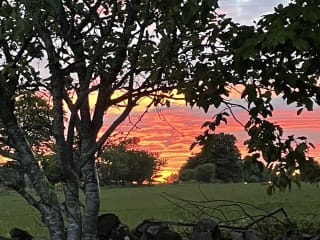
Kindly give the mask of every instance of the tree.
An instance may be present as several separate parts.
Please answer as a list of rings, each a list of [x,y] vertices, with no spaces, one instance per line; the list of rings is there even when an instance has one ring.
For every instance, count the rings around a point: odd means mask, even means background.
[[[221,46],[225,51],[220,57],[225,60],[216,62],[214,57],[208,56],[203,63],[199,61],[195,70],[207,77],[200,83],[196,80],[184,84],[182,91],[186,92],[187,101],[192,105],[196,105],[207,111],[210,105],[223,110],[214,116],[214,120],[204,123],[205,132],[197,138],[195,144],[205,145],[210,136],[222,122],[227,122],[228,116],[234,117],[248,134],[249,138],[245,143],[252,160],[264,159],[269,167],[273,166],[278,174],[274,176],[274,184],[270,186],[268,194],[277,188],[284,190],[297,180],[295,173],[307,161],[313,161],[308,154],[308,149],[314,146],[303,136],[294,136],[284,133],[283,128],[272,121],[274,107],[271,101],[274,97],[282,98],[285,104],[297,105],[297,116],[304,110],[312,111],[315,104],[319,105],[320,101],[319,72],[319,61],[318,54],[320,46],[319,41],[320,4],[313,0],[293,0],[288,6],[278,5],[273,13],[263,16],[255,26],[235,26],[231,24],[229,31],[223,33],[229,36],[228,41],[221,41]],[[250,119],[246,122],[240,122],[235,112],[236,107],[248,113]],[[243,104],[230,101],[229,95],[235,87],[243,100]],[[208,66],[207,62],[215,62],[212,67]],[[260,157],[252,157],[254,153],[258,153]],[[219,69],[217,74],[215,69]]]
[[[216,1],[207,0],[199,1],[112,1],[77,1],[27,0],[23,1],[0,1],[0,53],[1,58],[0,75],[0,116],[7,138],[2,143],[12,149],[6,153],[20,165],[41,201],[37,201],[28,191],[18,191],[29,203],[39,210],[45,223],[48,227],[51,239],[95,239],[97,224],[97,216],[99,212],[99,188],[96,173],[95,160],[104,143],[142,98],[149,97],[151,105],[168,103],[168,98],[174,97],[170,92],[191,78],[193,73],[191,67],[200,55],[205,54],[205,41],[208,35],[217,38],[226,26],[221,25],[222,19],[214,10],[218,7]],[[28,140],[28,136],[17,120],[16,101],[20,89],[26,89],[31,92],[43,91],[50,96],[53,113],[53,121],[51,127],[51,134],[54,138],[56,147],[54,151],[61,170],[65,199],[64,209],[60,204],[57,196],[41,169]],[[109,125],[101,129],[110,108],[116,106],[123,112]],[[84,183],[84,204],[79,201],[80,177]],[[45,67],[37,68],[39,61]],[[90,102],[94,97],[95,103]]]
[[[236,140],[235,136],[228,134],[221,133],[217,134],[211,134],[206,143],[203,147],[200,153],[194,156],[189,158],[188,160],[182,167],[183,170],[188,169],[196,169],[201,166],[207,164],[215,164],[215,169],[214,174],[215,178],[224,182],[237,182],[242,181],[241,160],[241,156],[239,151],[235,144]]]
[[[259,158],[259,154],[256,154],[252,156],[246,156],[243,160],[243,165],[242,163],[244,179],[245,181],[250,183],[255,182],[263,182],[270,181],[270,174],[272,170],[267,168],[264,163],[255,158]]]
[[[99,161],[98,172],[99,176],[99,180],[101,184],[109,184],[113,183],[115,184],[119,184],[123,182],[127,182],[127,176],[129,172],[128,161],[128,156],[126,147],[123,143],[118,145],[110,145],[101,153],[101,157]]]
[[[215,175],[216,179],[219,179],[225,182],[239,182],[243,180],[242,176],[241,161],[241,156],[240,152],[236,146],[236,137],[230,134],[218,133],[220,134],[215,134],[210,137],[212,138],[207,140],[212,144],[203,147],[203,154],[205,155],[209,154],[208,157],[212,158],[212,162],[216,165]]]
[[[40,161],[41,167],[47,178],[52,185],[54,185],[61,182],[62,181],[61,170],[60,168],[57,160],[55,154],[47,154],[43,155],[38,155],[37,158]]]
[[[318,15],[319,5],[314,1],[295,1],[287,8],[278,9],[274,15],[265,18],[257,28],[236,25],[216,13],[217,0],[192,0],[180,1],[162,0],[100,1],[37,0],[11,1],[0,1],[0,117],[6,137],[1,139],[3,153],[17,162],[23,173],[27,175],[40,201],[24,189],[18,191],[29,203],[39,210],[53,240],[68,239],[95,239],[99,209],[99,187],[96,174],[96,160],[103,145],[119,125],[138,104],[143,97],[150,99],[150,105],[165,104],[173,97],[172,90],[176,89],[185,94],[186,99],[192,106],[197,105],[207,110],[211,104],[217,107],[224,103],[230,111],[232,104],[226,98],[234,87],[239,84],[243,86],[242,97],[248,102],[248,108],[244,108],[252,116],[246,127],[252,140],[247,142],[250,151],[261,151],[267,161],[296,162],[297,156],[304,162],[308,145],[304,139],[295,147],[294,137],[286,142],[278,141],[283,135],[280,127],[264,119],[272,113],[271,97],[273,93],[310,110],[313,98],[319,103],[320,95],[316,80],[318,60]],[[64,190],[64,203],[63,208],[54,190],[41,169],[32,148],[27,140],[28,136],[17,120],[16,99],[22,88],[32,92],[42,91],[50,95],[53,114],[51,134],[55,141],[55,152],[61,171]],[[284,30],[289,24],[294,29],[294,40],[285,44],[272,39],[278,32],[281,21]],[[107,126],[102,127],[112,107],[118,107],[122,112]],[[220,113],[211,125],[206,125],[212,129],[226,118]],[[80,177],[84,184],[84,203],[80,202]],[[312,42],[307,46],[298,41],[311,38]],[[313,63],[309,66],[302,64],[307,71],[299,69],[302,62]],[[311,36],[307,36],[305,26],[309,26]],[[39,62],[44,63],[45,68],[36,68]],[[252,45],[253,51],[245,51],[246,47]],[[290,167],[284,164],[283,169]]]
[[[166,161],[159,158],[157,154],[146,152],[148,151],[134,149],[131,138],[129,141],[123,141],[118,145],[108,145],[101,155],[101,159],[99,163],[99,172],[100,182],[105,184],[116,183],[130,183],[134,181],[141,185],[144,181],[150,182],[152,181],[152,177],[158,173],[166,163]],[[137,141],[133,144],[136,145]]]
[[[129,168],[128,181],[132,182],[135,181],[139,184],[141,184],[145,181],[149,182],[150,184],[152,181],[152,176],[158,172],[161,168],[161,167],[165,165],[165,161],[161,161],[163,160],[157,158],[155,154],[151,154],[145,151],[141,150],[135,150],[137,151],[133,151],[129,152],[130,155],[128,163]]]
[[[194,176],[197,181],[202,182],[208,182],[212,181],[215,177],[215,171],[216,169],[215,164],[211,163],[205,163],[207,164],[202,164],[196,167],[195,172],[195,176]]]
[[[7,161],[7,162],[3,164],[2,163],[0,167],[1,183],[6,187],[7,187],[11,188],[15,190],[19,190],[20,188],[24,188],[27,186],[26,185],[23,173],[21,170],[21,169],[17,163],[13,161]]]
[[[319,48],[318,37],[320,33],[319,22],[320,4],[316,1],[303,1],[299,0],[291,3],[286,7],[279,5],[272,14],[267,15],[258,22],[256,29],[246,29],[244,33],[250,35],[236,52],[237,58],[242,60],[235,61],[248,64],[243,75],[250,79],[254,76],[255,82],[247,85],[247,89],[257,86],[267,90],[254,93],[249,91],[245,93],[246,98],[254,97],[261,100],[253,101],[259,111],[254,110],[248,127],[251,139],[260,139],[247,141],[249,151],[260,151],[264,159],[269,163],[277,162],[275,171],[279,173],[275,179],[279,184],[275,184],[270,188],[280,187],[280,191],[291,185],[291,181],[296,181],[295,172],[309,161],[313,161],[311,157],[307,156],[309,147],[315,147],[304,137],[295,137],[290,135],[285,139],[281,126],[259,119],[258,114],[267,116],[271,116],[273,108],[270,102],[270,94],[280,95],[289,105],[295,103],[298,108],[297,116],[304,110],[312,111],[315,104],[320,104],[320,89],[318,83],[319,72],[317,55]],[[250,51],[244,53],[248,47],[250,43]],[[270,139],[270,134],[275,135]]]
[[[181,168],[179,171],[179,180],[184,181],[182,182],[186,181],[189,181],[194,179],[195,173],[195,169],[185,169]]]
[[[313,183],[317,183],[320,182],[320,164],[315,159],[311,158],[309,160],[303,163],[300,167],[301,180],[304,181]]]
[[[31,93],[25,90],[23,90],[19,92],[18,91],[17,95],[15,107],[16,116],[20,126],[25,132],[29,139],[29,143],[32,147],[33,151],[37,154],[42,154],[49,151],[47,149],[52,147],[53,143],[51,135],[51,126],[53,115],[48,102],[42,97]],[[1,143],[9,137],[5,132],[5,130],[2,122],[0,119],[0,135],[4,139],[0,143],[0,151],[7,146]],[[6,150],[1,153],[6,156]]]

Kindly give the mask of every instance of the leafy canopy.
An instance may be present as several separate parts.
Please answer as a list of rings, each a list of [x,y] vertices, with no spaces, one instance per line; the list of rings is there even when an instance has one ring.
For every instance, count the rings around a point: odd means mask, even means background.
[[[128,139],[121,142],[117,145],[107,145],[101,154],[98,169],[100,176],[100,182],[104,184],[111,184],[128,183],[130,184],[135,181],[139,184],[143,183],[145,181],[151,183],[154,176],[157,175],[166,164],[165,160],[159,158],[158,154],[152,153],[139,149],[137,139]]]
[[[195,179],[203,181],[217,180],[224,182],[239,182],[243,180],[242,175],[241,157],[239,149],[235,145],[236,141],[236,137],[234,135],[222,133],[217,134],[211,134],[207,136],[206,142],[199,153],[189,158],[186,163],[182,166],[180,170],[180,174],[183,178],[187,177],[191,175],[190,171],[183,172],[190,169],[195,169]],[[202,172],[206,165],[208,169],[207,172]]]
[[[2,150],[18,162],[18,166],[28,178],[40,201],[21,186],[19,193],[40,212],[45,223],[49,229],[51,239],[81,239],[88,240],[95,239],[99,209],[99,188],[96,173],[95,160],[104,144],[121,123],[140,102],[142,98],[150,98],[150,104],[166,104],[175,89],[184,94],[190,106],[200,106],[207,112],[210,106],[218,107],[225,106],[225,111],[217,115],[212,124],[207,124],[208,129],[197,142],[204,144],[213,129],[233,113],[233,107],[239,107],[250,114],[249,122],[243,124],[251,139],[247,141],[249,152],[260,152],[267,162],[279,162],[282,189],[289,183],[294,170],[307,160],[306,155],[309,145],[305,138],[297,139],[291,136],[285,138],[281,127],[269,121],[273,111],[271,100],[274,95],[282,97],[288,104],[294,103],[299,107],[298,114],[304,109],[312,110],[315,103],[319,104],[320,92],[317,80],[319,61],[319,2],[296,0],[286,7],[279,6],[273,14],[266,16],[255,26],[241,26],[217,13],[217,0],[163,0],[101,1],[34,0],[16,1],[3,0],[0,4],[0,119],[6,138],[0,138]],[[64,205],[67,209],[63,211],[57,195],[41,170],[32,148],[27,140],[31,137],[19,124],[16,110],[17,98],[23,88],[29,91],[43,90],[51,95],[53,116],[51,134],[56,144],[55,152],[64,181]],[[239,86],[245,106],[230,102],[232,89]],[[84,205],[80,199],[80,176],[84,182]],[[121,113],[115,117],[110,112],[110,108],[117,106]],[[96,96],[94,104],[90,102],[90,94]],[[104,120],[109,117],[113,119],[108,126]],[[35,67],[40,63],[45,67]]]
[[[279,174],[273,179],[274,184],[270,188],[272,192],[277,186],[282,190],[291,185],[292,180],[298,183],[295,172],[313,158],[308,156],[308,149],[315,146],[303,136],[296,136],[284,134],[283,128],[271,120],[274,112],[273,98],[282,98],[286,104],[296,105],[298,116],[304,110],[312,111],[320,102],[319,67],[320,6],[319,2],[312,0],[299,0],[291,2],[288,6],[279,5],[272,13],[264,16],[253,26],[243,26],[230,23],[227,31],[221,35],[226,36],[219,45],[225,50],[219,56],[219,61],[215,62],[215,57],[209,54],[203,61],[199,61],[195,66],[195,75],[202,74],[203,78],[200,82],[196,79],[187,83],[182,89],[186,94],[187,101],[192,105],[196,105],[207,111],[209,106],[220,107],[221,112],[216,115],[213,121],[205,122],[206,131],[196,139],[195,144],[205,145],[213,131],[223,122],[227,122],[229,116],[234,117],[248,133],[249,139],[245,141],[250,155],[246,158],[255,161],[263,158],[266,162],[268,167],[274,167]],[[236,115],[236,109],[248,112],[249,118],[247,122],[240,122]],[[244,103],[234,102],[230,96],[236,87]]]

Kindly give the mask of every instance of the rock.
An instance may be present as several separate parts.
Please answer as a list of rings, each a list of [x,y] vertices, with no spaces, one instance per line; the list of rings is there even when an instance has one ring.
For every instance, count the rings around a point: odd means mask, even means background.
[[[168,224],[164,222],[147,219],[137,226],[134,232],[134,233],[139,240],[182,240],[181,236],[176,232],[174,230],[170,229],[169,224]]]
[[[156,234],[154,238],[154,240],[182,240],[181,236],[176,232],[170,229],[166,229],[166,230],[161,231]]]
[[[218,224],[213,221],[206,219],[200,219],[195,225],[191,236],[191,240],[220,240],[221,238],[221,233]]]
[[[116,229],[120,223],[121,223],[119,217],[112,213],[107,213],[99,216],[98,219],[97,235],[98,239],[103,240],[108,240],[110,235],[114,229]]]
[[[245,233],[244,236],[244,240],[262,240],[266,239],[266,236],[262,233],[258,231],[252,229],[248,229]]]
[[[283,234],[282,239],[283,240],[303,240],[305,239],[302,234],[302,233],[299,232],[295,230],[288,230],[287,232]]]
[[[320,234],[318,234],[316,235],[311,238],[308,239],[312,240],[320,240]]]
[[[98,217],[98,221],[97,238],[100,240],[130,240],[130,232],[127,226],[121,223],[121,222],[118,216],[112,213],[105,213],[107,214],[103,214]]]
[[[10,230],[10,234],[11,238],[18,240],[32,240],[34,238],[31,234],[26,231],[19,228],[13,228]]]

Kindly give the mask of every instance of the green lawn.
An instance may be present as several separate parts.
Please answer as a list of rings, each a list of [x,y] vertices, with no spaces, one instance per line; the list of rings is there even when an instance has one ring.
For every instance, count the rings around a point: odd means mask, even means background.
[[[124,223],[129,225],[132,228],[146,218],[152,218],[171,221],[191,221],[196,216],[200,216],[200,210],[202,210],[202,216],[210,215],[224,220],[227,218],[232,219],[243,216],[244,212],[240,210],[239,206],[235,206],[232,202],[216,201],[219,200],[225,200],[249,203],[261,208],[272,211],[282,207],[288,212],[289,217],[301,219],[312,218],[316,215],[320,215],[320,189],[315,185],[308,185],[304,184],[301,189],[294,187],[291,192],[277,193],[270,197],[265,194],[266,186],[259,184],[177,184],[173,185],[159,185],[148,187],[116,188],[103,188],[101,192],[101,213],[110,212],[116,213]],[[23,228],[34,234],[42,236],[46,236],[46,229],[41,222],[37,211],[26,204],[23,199],[13,192],[0,192],[0,235],[7,235],[8,231],[14,226]],[[249,214],[261,214],[261,211],[246,205],[242,205]],[[193,206],[191,201],[205,201],[202,203],[198,203]],[[196,207],[203,204],[204,208],[199,210]],[[218,210],[214,208],[220,205]],[[219,210],[223,210],[224,216]],[[169,201],[166,199],[170,194]],[[212,201],[208,205],[208,200]]]

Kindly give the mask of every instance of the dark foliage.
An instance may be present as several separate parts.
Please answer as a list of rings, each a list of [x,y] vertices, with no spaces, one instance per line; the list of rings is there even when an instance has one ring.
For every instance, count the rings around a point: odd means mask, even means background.
[[[235,136],[228,134],[221,133],[219,134],[212,134],[208,140],[206,145],[204,145],[200,153],[199,153],[194,156],[189,158],[187,162],[183,165],[180,171],[180,175],[184,170],[191,169],[195,169],[200,166],[204,164],[209,164],[211,163],[215,165],[214,179],[224,182],[239,182],[243,180],[242,175],[242,171],[240,153],[238,149],[235,144],[236,140]],[[206,179],[210,179],[212,177],[207,175]]]

